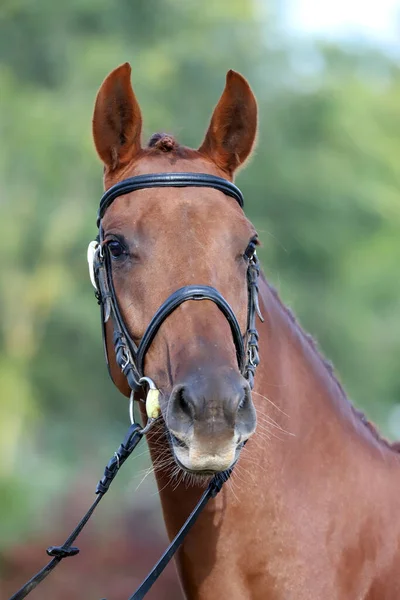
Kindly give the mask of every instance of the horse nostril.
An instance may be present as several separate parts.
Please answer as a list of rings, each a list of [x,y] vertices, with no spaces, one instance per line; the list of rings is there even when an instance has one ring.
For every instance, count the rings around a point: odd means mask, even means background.
[[[188,417],[193,418],[194,416],[194,407],[193,402],[186,390],[184,386],[182,386],[176,391],[174,401],[175,405],[182,413]]]
[[[251,399],[251,396],[248,387],[244,387],[243,390],[243,395],[239,402],[237,406],[237,411],[238,413],[246,409]]]

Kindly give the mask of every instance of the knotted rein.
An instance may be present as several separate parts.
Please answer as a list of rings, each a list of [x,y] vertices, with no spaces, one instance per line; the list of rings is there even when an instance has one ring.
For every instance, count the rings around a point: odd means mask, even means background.
[[[259,363],[258,346],[258,333],[256,327],[256,315],[262,320],[258,303],[258,287],[259,263],[255,252],[248,256],[247,280],[248,291],[247,329],[243,337],[237,319],[229,304],[215,288],[203,285],[184,286],[171,294],[157,310],[147,327],[139,345],[135,344],[121,315],[113,283],[110,252],[103,234],[102,219],[107,209],[116,198],[137,190],[158,187],[209,187],[220,191],[236,200],[242,209],[244,204],[243,196],[238,187],[229,181],[213,175],[198,173],[160,173],[132,177],[115,184],[103,194],[97,216],[98,238],[89,244],[88,253],[89,273],[101,311],[102,334],[106,361],[111,376],[105,338],[105,326],[111,317],[113,328],[113,339],[116,361],[124,375],[131,390],[129,409],[131,424],[123,442],[105,467],[104,474],[96,488],[96,500],[62,546],[52,546],[47,549],[47,554],[52,557],[49,563],[34,576],[8,600],[22,600],[65,558],[80,553],[73,544],[107,491],[122,465],[160,416],[159,391],[153,381],[145,375],[145,357],[159,329],[168,316],[183,303],[190,300],[209,300],[215,303],[229,323],[236,350],[237,361],[241,373],[253,388],[255,371]],[[214,476],[187,520],[155,566],[129,600],[141,600],[162,572],[182,542],[208,501],[216,496],[231,473],[231,469]],[[143,429],[134,419],[134,395],[144,386],[148,386],[146,409],[148,421]]]

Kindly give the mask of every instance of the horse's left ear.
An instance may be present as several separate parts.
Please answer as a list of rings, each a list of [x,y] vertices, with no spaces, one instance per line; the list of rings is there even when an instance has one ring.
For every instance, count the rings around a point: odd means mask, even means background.
[[[257,125],[257,103],[250,87],[245,78],[235,71],[230,70],[227,74],[225,89],[214,111],[207,133],[199,151],[213,160],[217,165],[231,176],[234,172],[248,157],[253,147],[256,135]]]

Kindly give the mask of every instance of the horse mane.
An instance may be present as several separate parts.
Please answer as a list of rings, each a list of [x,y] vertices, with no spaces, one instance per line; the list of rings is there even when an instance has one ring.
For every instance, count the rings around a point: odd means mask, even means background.
[[[348,403],[353,413],[369,431],[373,436],[377,440],[385,446],[395,452],[400,453],[400,441],[391,443],[380,434],[375,424],[370,421],[363,412],[355,407],[349,399],[336,373],[332,362],[324,356],[319,347],[318,343],[312,335],[304,331],[301,325],[293,312],[281,299],[276,288],[272,285],[263,277],[269,289],[285,313],[319,359],[327,372],[338,388],[342,396]]]

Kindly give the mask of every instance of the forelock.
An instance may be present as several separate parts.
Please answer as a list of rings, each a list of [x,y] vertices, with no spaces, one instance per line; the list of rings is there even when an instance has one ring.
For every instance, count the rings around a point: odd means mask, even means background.
[[[154,148],[163,152],[171,152],[176,151],[179,147],[179,145],[175,138],[172,135],[164,133],[154,133],[151,137],[148,143],[148,148]]]

